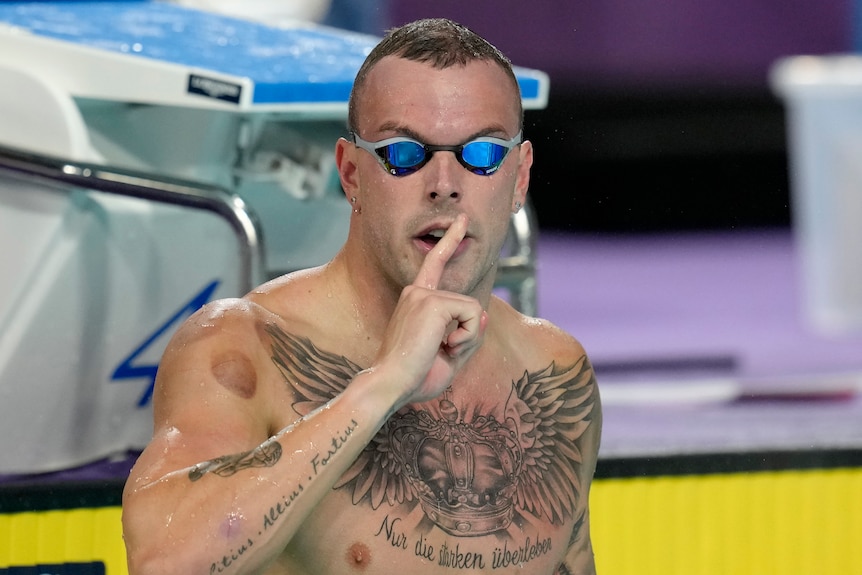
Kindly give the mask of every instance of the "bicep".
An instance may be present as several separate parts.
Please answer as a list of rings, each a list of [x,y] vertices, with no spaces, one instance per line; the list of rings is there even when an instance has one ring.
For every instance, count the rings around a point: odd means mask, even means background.
[[[154,432],[152,440],[142,454],[136,469],[140,479],[155,481],[160,477],[220,457],[246,452],[258,446],[268,438],[272,425],[272,401],[266,389],[266,366],[240,343],[213,339],[209,341],[182,341],[181,350],[171,345],[160,363],[154,396]]]

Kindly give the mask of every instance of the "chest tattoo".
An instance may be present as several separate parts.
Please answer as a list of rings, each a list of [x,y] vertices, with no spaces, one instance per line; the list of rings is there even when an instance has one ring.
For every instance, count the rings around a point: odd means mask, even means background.
[[[554,363],[535,371],[527,370],[518,378],[501,386],[502,394],[456,405],[448,392],[418,408],[404,408],[390,418],[335,487],[350,490],[354,504],[368,503],[376,510],[382,505],[419,504],[427,520],[449,534],[460,536],[481,536],[507,529],[512,522],[527,516],[556,525],[573,518],[583,493],[578,469],[582,461],[580,439],[589,425],[596,400],[593,370],[585,356],[573,365],[561,367]],[[298,398],[293,407],[299,415],[305,415],[337,396],[362,368],[344,357],[317,349],[309,339],[296,337],[272,326],[272,359]]]

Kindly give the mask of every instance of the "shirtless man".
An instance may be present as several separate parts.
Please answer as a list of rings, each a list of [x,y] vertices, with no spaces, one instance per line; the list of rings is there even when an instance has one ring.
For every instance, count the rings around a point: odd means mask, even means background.
[[[155,393],[155,434],[125,485],[123,522],[131,574],[427,574],[461,572],[554,574],[595,573],[589,530],[588,495],[597,456],[601,422],[598,391],[584,350],[574,339],[546,321],[525,317],[491,293],[511,214],[524,204],[533,156],[532,143],[522,140],[521,98],[509,63],[495,48],[463,27],[445,20],[418,21],[390,33],[370,55],[358,75],[350,101],[350,138],[337,141],[336,158],[342,186],[354,209],[345,246],[327,265],[271,281],[243,298],[208,304],[179,329],[162,357]]]

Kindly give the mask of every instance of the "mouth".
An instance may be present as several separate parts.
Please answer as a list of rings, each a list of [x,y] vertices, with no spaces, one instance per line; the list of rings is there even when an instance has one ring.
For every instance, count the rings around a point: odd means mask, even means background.
[[[414,237],[414,241],[419,245],[422,251],[427,252],[434,249],[449,229],[452,224],[451,222],[436,222],[423,229]],[[460,247],[456,250],[456,254],[461,252],[466,248],[467,242],[471,237],[469,233],[463,237]]]
[[[418,236],[419,241],[431,245],[436,245],[442,238],[446,234],[447,229],[441,228],[436,228],[428,231]]]

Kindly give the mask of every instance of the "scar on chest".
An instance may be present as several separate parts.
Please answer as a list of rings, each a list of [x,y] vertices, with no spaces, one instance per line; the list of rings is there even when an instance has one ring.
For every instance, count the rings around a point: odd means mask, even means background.
[[[228,390],[245,399],[251,399],[256,394],[257,378],[256,370],[250,359],[240,352],[234,351],[228,351],[217,355],[212,359],[211,371],[216,380]]]
[[[368,546],[362,543],[356,542],[350,546],[346,553],[346,560],[348,565],[360,571],[364,571],[370,564],[371,558],[370,550]]]

